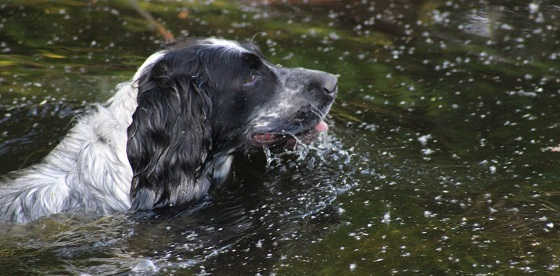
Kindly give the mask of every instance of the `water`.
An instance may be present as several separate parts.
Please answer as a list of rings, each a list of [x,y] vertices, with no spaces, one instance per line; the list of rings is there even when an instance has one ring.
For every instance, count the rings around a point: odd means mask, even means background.
[[[273,63],[319,69],[340,74],[339,95],[329,119],[329,134],[311,147],[300,147],[295,153],[256,151],[236,158],[230,182],[193,208],[162,213],[121,214],[100,218],[59,215],[26,225],[0,225],[0,270],[7,274],[37,273],[58,274],[201,274],[356,275],[419,274],[558,274],[560,245],[558,237],[560,203],[558,147],[560,143],[560,64],[560,6],[554,1],[415,1],[269,1],[268,5],[250,1],[161,1],[139,2],[139,7],[150,14],[175,36],[218,36],[233,39],[254,39]],[[115,84],[131,77],[139,64],[165,41],[128,1],[11,1],[0,3],[0,175],[37,162],[61,139],[76,118],[96,102],[105,101],[114,91]]]

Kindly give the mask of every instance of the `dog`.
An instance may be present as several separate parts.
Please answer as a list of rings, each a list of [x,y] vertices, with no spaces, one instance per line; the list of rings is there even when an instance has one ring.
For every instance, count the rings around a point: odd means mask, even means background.
[[[125,211],[147,210],[176,206],[195,201],[206,195],[210,187],[224,182],[228,177],[234,153],[250,148],[277,145],[287,141],[315,135],[328,129],[324,119],[335,99],[338,89],[338,76],[325,72],[300,68],[285,68],[270,64],[254,44],[214,38],[208,38],[179,43],[151,55],[138,69],[131,81],[119,84],[116,93],[104,104],[97,104],[85,115],[80,117],[64,139],[38,164],[11,175],[0,184],[0,220],[15,223],[25,223],[48,215],[65,212],[102,215]]]

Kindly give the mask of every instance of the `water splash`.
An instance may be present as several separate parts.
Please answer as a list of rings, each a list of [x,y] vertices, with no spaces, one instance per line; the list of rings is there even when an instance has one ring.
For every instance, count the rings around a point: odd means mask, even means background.
[[[346,193],[354,187],[358,186],[359,176],[360,170],[351,164],[356,162],[356,156],[353,152],[353,147],[349,148],[334,135],[329,135],[321,132],[319,137],[310,144],[297,137],[292,137],[295,142],[293,146],[280,152],[267,148],[263,148],[267,164],[267,174],[274,180],[270,180],[269,188],[274,194],[281,190],[281,197],[288,199],[277,206],[272,204],[270,208],[283,213],[283,217],[297,220],[314,216],[329,207],[334,205],[339,195]],[[288,186],[282,186],[287,182]]]
[[[295,135],[290,135],[290,137],[295,142],[293,146],[284,149],[280,152],[274,152],[268,147],[263,147],[263,151],[265,155],[267,164],[267,168],[272,169],[282,166],[282,163],[285,158],[295,158],[295,162],[303,163],[308,160],[312,162],[305,162],[312,167],[319,165],[324,165],[329,166],[331,162],[327,158],[336,155],[335,161],[342,160],[345,165],[350,164],[353,155],[350,153],[353,149],[345,149],[345,146],[336,137],[328,135],[327,133],[320,133],[316,140],[310,143],[307,143]],[[319,160],[318,164],[315,164],[315,160]]]

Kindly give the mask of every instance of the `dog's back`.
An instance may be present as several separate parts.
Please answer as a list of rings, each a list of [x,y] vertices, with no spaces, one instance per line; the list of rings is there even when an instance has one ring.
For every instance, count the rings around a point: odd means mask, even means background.
[[[22,223],[44,216],[69,210],[82,210],[90,213],[105,214],[117,211],[127,210],[130,206],[129,194],[132,171],[126,157],[126,120],[113,113],[112,106],[122,104],[116,98],[126,96],[130,89],[130,83],[122,86],[107,107],[97,106],[95,111],[79,119],[77,124],[55,149],[40,163],[30,168],[15,173],[0,184],[0,220]]]

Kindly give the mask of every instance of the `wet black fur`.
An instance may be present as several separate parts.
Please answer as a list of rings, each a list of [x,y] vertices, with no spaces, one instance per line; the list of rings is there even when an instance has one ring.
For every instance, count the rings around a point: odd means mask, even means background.
[[[221,109],[219,114],[212,112],[216,101],[212,96],[233,92],[230,90],[240,90],[232,74],[242,72],[247,66],[239,53],[202,45],[172,50],[153,66],[139,79],[138,106],[133,116],[133,121],[128,130],[127,154],[134,173],[131,189],[132,209],[148,209],[162,207],[186,202],[201,196],[207,191],[212,180],[207,176],[201,177],[209,169],[214,153],[222,151],[229,147],[234,148],[239,141],[235,141],[243,130],[232,125],[230,120],[226,126],[219,123],[224,113],[241,121],[249,114],[231,114],[243,110],[243,103],[224,96],[225,100],[234,100],[233,104]],[[222,142],[214,148],[214,140]],[[218,138],[229,136],[233,139],[227,140]],[[225,64],[229,64],[227,70],[223,70]],[[212,75],[221,76],[213,79]]]

